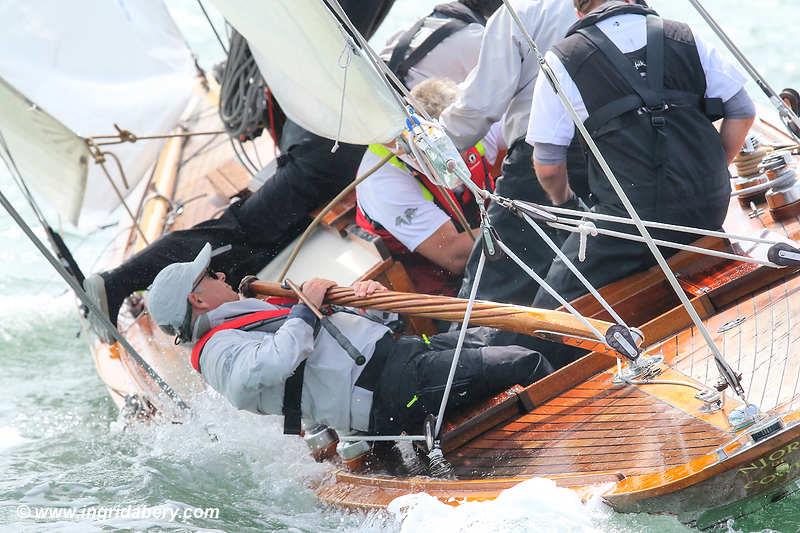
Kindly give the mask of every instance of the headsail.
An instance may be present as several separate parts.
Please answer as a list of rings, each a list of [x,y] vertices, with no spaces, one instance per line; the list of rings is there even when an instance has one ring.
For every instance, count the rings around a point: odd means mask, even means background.
[[[181,35],[161,0],[117,0],[109,3],[90,0],[39,0],[35,2],[0,2],[0,48],[15,52],[0,55],[0,75],[29,99],[46,110],[67,128],[83,137],[114,133],[114,122],[140,136],[169,132],[176,124],[184,110],[191,94],[195,72],[191,55]],[[83,203],[81,223],[86,225],[98,222],[119,204],[99,166],[90,162]],[[129,193],[157,157],[161,143],[152,140],[112,147],[126,171],[129,187],[122,185],[114,169],[112,173],[123,193]],[[60,177],[31,174],[26,177],[35,190],[47,189],[46,180]],[[73,198],[69,216],[74,221],[76,204]],[[51,142],[43,137],[40,142]]]
[[[0,144],[5,143],[14,161],[6,161],[7,166],[16,166],[24,177],[37,177],[29,182],[34,190],[65,218],[74,223],[78,218],[86,184],[89,153],[83,140],[47,113],[28,100],[0,77]],[[8,157],[4,150],[0,150],[0,160]]]
[[[213,0],[226,19],[246,38],[263,75],[288,117],[303,127],[319,135],[349,143],[362,144],[391,141],[400,132],[405,118],[401,108],[377,72],[358,47],[351,48],[352,41],[322,0],[275,0],[268,2],[252,2],[248,0]],[[342,111],[342,92],[344,91],[344,106]]]

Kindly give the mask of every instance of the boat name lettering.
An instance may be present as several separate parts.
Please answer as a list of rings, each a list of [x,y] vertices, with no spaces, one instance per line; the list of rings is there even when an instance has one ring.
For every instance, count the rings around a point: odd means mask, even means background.
[[[800,441],[795,441],[779,449],[773,451],[768,455],[762,457],[746,466],[739,468],[738,472],[748,477],[748,481],[744,486],[745,490],[755,487],[770,485],[780,480],[791,473],[796,475],[800,470],[800,461],[794,462],[786,462],[787,456],[792,452],[797,452],[800,448]],[[759,477],[751,478],[751,474],[759,475],[764,474]],[[763,471],[769,469],[767,473]]]
[[[767,456],[762,457],[756,461],[751,463],[747,466],[740,468],[739,473],[746,474],[766,468],[773,467],[780,463],[788,453],[796,451],[800,448],[800,441],[795,441],[773,452]]]

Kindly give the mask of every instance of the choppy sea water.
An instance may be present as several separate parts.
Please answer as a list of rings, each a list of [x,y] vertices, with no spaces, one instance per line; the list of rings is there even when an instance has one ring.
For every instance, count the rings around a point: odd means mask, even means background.
[[[311,461],[302,442],[281,435],[279,419],[238,413],[211,393],[197,400],[197,417],[180,425],[143,425],[123,432],[116,423],[116,410],[96,374],[84,340],[75,336],[79,329],[71,295],[6,214],[0,212],[0,531],[407,531],[601,531],[605,532],[682,531],[687,529],[671,517],[616,514],[597,500],[583,504],[571,493],[542,480],[532,480],[506,492],[497,501],[449,507],[423,494],[396,500],[386,513],[341,512],[319,504],[311,488],[329,473],[328,467]],[[800,85],[796,45],[792,38],[800,12],[798,0],[707,0],[705,4],[776,89]],[[194,0],[171,0],[169,6],[203,65],[208,67],[221,57],[219,48]],[[791,496],[756,513],[721,527],[720,531],[800,531],[800,496]],[[396,30],[428,11],[433,0],[399,0],[373,42],[380,43]],[[93,262],[115,230],[87,236],[67,233],[66,238],[84,269],[91,272]],[[663,15],[688,21],[705,36],[714,39],[685,0],[653,0]],[[18,194],[4,171],[0,170],[0,188],[20,204]],[[45,508],[77,511],[35,519]]]

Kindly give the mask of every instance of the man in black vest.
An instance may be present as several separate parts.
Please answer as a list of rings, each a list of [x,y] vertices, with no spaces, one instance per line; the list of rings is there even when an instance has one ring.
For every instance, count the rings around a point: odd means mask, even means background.
[[[683,23],[661,19],[656,12],[646,7],[617,0],[574,0],[580,20],[546,56],[572,103],[642,219],[719,230],[725,218],[730,198],[728,166],[740,149],[755,115],[754,105],[743,88],[745,77]],[[575,208],[577,203],[568,182],[565,151],[576,131],[559,98],[541,76],[535,88],[532,113],[538,119],[530,125],[526,141],[534,146],[534,168],[541,184],[554,204]],[[585,261],[579,262],[580,235],[574,233],[563,243],[562,250],[596,288],[652,266],[656,261],[644,244],[601,235],[588,238]],[[628,216],[594,157],[588,155],[588,185],[596,203],[592,210],[606,214]],[[553,261],[546,279],[565,299],[572,300],[587,291],[560,260]],[[686,244],[696,238],[684,233],[651,230],[652,237]],[[534,300],[534,306],[552,308],[559,304],[541,289]],[[596,222],[597,226],[631,233],[630,226]],[[723,118],[719,132],[711,122]]]

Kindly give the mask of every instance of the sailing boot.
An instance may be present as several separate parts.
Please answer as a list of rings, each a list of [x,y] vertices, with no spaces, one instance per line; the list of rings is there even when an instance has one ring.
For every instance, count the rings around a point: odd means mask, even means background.
[[[94,273],[84,279],[84,289],[91,300],[112,324],[116,326],[116,316],[120,306],[116,307],[113,317],[109,312],[109,307],[105,281],[101,274]],[[92,330],[103,343],[110,344],[117,342],[109,330],[105,320],[90,311],[87,317]]]

